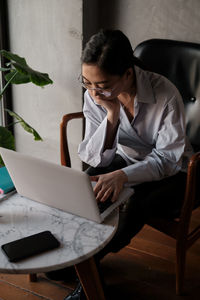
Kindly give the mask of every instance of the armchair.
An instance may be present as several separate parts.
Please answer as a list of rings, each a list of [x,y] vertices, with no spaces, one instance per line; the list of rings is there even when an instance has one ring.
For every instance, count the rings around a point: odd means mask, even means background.
[[[190,232],[190,223],[193,210],[197,208],[197,204],[194,208],[194,203],[200,203],[200,190],[199,186],[200,174],[200,149],[200,62],[200,44],[178,41],[159,39],[151,39],[143,42],[136,47],[133,54],[140,60],[146,69],[163,75],[173,82],[179,90],[183,98],[186,116],[187,134],[191,142],[196,153],[192,157],[188,165],[187,182],[185,188],[185,194],[181,213],[179,218],[170,220],[162,219],[155,219],[149,220],[148,225],[153,227],[170,236],[176,240],[176,293],[181,294],[183,290],[184,277],[187,251],[200,236],[200,221],[198,226]],[[60,142],[61,164],[65,166],[71,167],[70,155],[69,153],[67,135],[67,125],[70,120],[76,118],[84,118],[83,113],[79,112],[65,115],[60,125]]]

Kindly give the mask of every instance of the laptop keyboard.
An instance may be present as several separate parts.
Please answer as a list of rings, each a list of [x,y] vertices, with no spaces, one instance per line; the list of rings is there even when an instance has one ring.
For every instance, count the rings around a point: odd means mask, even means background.
[[[113,204],[114,203],[110,200],[112,199],[107,199],[106,201],[102,202],[98,202],[98,206],[100,213],[103,213],[107,208]]]

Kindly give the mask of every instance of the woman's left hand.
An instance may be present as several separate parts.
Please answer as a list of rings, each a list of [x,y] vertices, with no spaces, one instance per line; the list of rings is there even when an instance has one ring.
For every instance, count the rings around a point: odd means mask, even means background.
[[[110,195],[112,194],[111,202],[115,202],[118,198],[119,194],[123,188],[124,184],[124,183],[128,181],[128,179],[125,173],[121,170],[116,171],[100,175],[92,176],[90,176],[91,181],[96,181],[97,183],[95,186],[94,191],[97,201],[103,202],[107,200]]]

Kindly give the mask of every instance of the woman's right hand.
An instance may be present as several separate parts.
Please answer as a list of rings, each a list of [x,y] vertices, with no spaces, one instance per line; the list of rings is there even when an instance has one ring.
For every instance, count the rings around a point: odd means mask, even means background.
[[[97,183],[94,188],[94,192],[97,201],[103,202],[106,201],[112,194],[111,201],[114,202],[118,199],[119,194],[123,188],[125,183],[128,181],[127,175],[121,170],[117,170],[112,172],[104,174],[94,176],[90,176],[91,181],[96,181]]]
[[[120,102],[118,99],[118,98],[109,99],[101,98],[101,96],[99,95],[92,95],[91,93],[92,98],[94,98],[95,102],[103,107],[107,110],[107,117],[108,121],[115,126],[117,125],[119,117],[120,107]]]
[[[103,107],[107,110],[107,128],[106,137],[104,145],[104,151],[107,149],[111,149],[113,145],[118,127],[119,123],[120,107],[120,102],[118,98],[106,99],[101,97],[96,91],[92,90],[94,91],[89,91],[89,92],[91,96],[95,101],[95,102]]]

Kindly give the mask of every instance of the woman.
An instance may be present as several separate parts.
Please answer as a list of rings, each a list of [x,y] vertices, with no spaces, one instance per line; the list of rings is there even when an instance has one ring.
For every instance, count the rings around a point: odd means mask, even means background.
[[[112,202],[116,201],[120,192],[124,186],[133,186],[135,193],[121,210],[118,230],[113,239],[95,258],[99,260],[110,251],[116,252],[128,244],[133,236],[139,231],[150,217],[164,216],[168,217],[178,215],[182,202],[186,177],[185,168],[187,160],[193,154],[185,134],[184,108],[181,96],[175,86],[163,76],[140,69],[140,62],[134,57],[131,45],[127,37],[120,30],[102,30],[90,38],[83,52],[82,59],[82,68],[81,83],[86,89],[84,100],[84,113],[86,120],[86,130],[84,140],[79,146],[79,155],[82,160],[91,166],[87,171],[93,181],[97,182],[94,191],[98,202],[103,202],[110,198]],[[82,293],[80,287],[65,299],[82,299]]]

